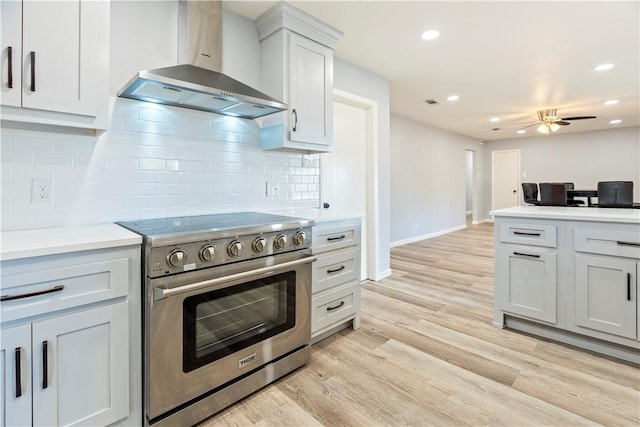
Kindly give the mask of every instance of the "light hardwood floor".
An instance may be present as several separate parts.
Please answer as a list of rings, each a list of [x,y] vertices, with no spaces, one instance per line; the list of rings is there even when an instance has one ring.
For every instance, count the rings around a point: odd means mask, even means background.
[[[205,422],[202,426],[362,426],[445,425],[564,426],[583,425],[640,426],[640,371],[638,367],[551,342],[491,326],[493,314],[493,225],[484,224],[440,237],[394,248],[391,255],[392,276],[384,280],[365,284],[362,290],[362,327],[356,331],[347,329],[313,346],[310,364],[237,403]]]

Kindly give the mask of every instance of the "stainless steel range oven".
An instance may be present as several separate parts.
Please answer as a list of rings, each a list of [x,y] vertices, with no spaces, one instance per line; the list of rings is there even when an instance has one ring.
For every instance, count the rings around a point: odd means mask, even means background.
[[[123,226],[143,235],[144,247],[143,264],[144,276],[144,390],[145,422],[149,425],[193,425],[267,384],[301,366],[309,360],[311,285],[311,231],[312,221],[284,216],[246,212],[241,213],[171,218],[119,223]]]

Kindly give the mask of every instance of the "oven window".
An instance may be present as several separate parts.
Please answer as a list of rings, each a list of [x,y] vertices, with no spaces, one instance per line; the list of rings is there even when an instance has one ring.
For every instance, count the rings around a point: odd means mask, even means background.
[[[185,299],[183,309],[183,371],[188,372],[289,329],[295,327],[296,273],[292,271],[286,273],[193,296]]]

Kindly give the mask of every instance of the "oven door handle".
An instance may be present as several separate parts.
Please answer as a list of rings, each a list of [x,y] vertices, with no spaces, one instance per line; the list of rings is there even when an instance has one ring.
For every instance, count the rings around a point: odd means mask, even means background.
[[[238,273],[231,275],[203,281],[179,287],[167,289],[155,287],[153,289],[153,294],[154,302],[180,293],[193,291],[231,281],[240,280],[258,275],[269,274],[281,270],[286,269],[300,265],[314,262],[316,259],[315,255],[300,259],[286,262],[275,265],[260,268],[249,271]]]

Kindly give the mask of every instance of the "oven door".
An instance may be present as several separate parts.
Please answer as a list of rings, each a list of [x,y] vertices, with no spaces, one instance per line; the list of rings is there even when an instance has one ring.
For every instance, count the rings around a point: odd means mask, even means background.
[[[310,343],[311,265],[315,258],[306,250],[293,253],[284,254],[156,279],[148,279],[145,311],[145,404],[149,421],[187,402],[223,386],[227,383]]]

